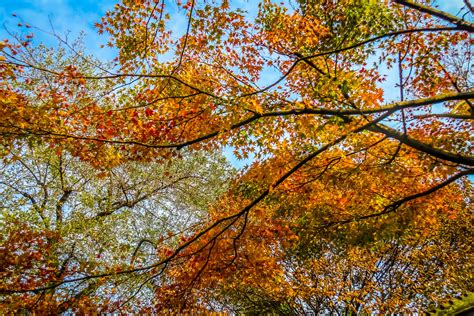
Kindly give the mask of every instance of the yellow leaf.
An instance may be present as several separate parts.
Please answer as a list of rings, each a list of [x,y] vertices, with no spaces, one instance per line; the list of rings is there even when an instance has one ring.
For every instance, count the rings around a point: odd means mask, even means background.
[[[262,106],[255,100],[253,100],[251,101],[254,109],[257,113],[262,114],[264,112]]]

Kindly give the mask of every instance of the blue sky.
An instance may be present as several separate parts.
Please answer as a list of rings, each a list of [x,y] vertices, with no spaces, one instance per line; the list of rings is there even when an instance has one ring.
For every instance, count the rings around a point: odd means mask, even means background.
[[[113,55],[113,50],[100,49],[100,45],[106,41],[106,37],[99,37],[96,32],[93,26],[107,10],[112,8],[116,1],[114,0],[0,0],[0,21],[2,21],[2,27],[0,31],[0,35],[5,38],[6,28],[11,31],[26,33],[31,30],[20,28],[16,24],[23,22],[31,25],[47,32],[52,32],[52,25],[57,34],[63,37],[68,33],[70,39],[76,39],[82,30],[86,34],[85,42],[87,50],[91,53],[98,54],[99,58],[110,59]],[[55,45],[54,39],[49,36],[43,35],[37,30],[33,29],[36,39],[44,42],[50,45]],[[17,17],[11,15],[16,13]]]
[[[51,25],[54,26],[56,33],[63,36],[68,32],[71,39],[76,38],[82,30],[86,35],[85,42],[87,50],[103,58],[107,59],[113,56],[113,50],[98,49],[106,40],[106,36],[98,36],[93,26],[107,10],[112,9],[117,0],[0,0],[0,20],[2,23],[0,30],[0,38],[6,37],[4,26],[12,31],[19,32],[17,25],[21,20],[45,31],[52,32]],[[438,0],[437,3],[442,9],[450,12],[456,14],[463,5],[463,0]],[[248,0],[231,0],[231,3],[241,7],[248,7],[250,11],[256,10],[254,1]],[[173,27],[176,31],[186,26],[186,21],[183,15],[173,16]],[[54,41],[46,36],[36,35],[37,39],[53,44]],[[11,17],[14,12],[18,17]],[[27,30],[23,29],[26,34]]]

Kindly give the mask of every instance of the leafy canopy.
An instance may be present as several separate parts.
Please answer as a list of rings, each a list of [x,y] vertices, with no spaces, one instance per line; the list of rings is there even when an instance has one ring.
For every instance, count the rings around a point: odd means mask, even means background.
[[[6,202],[1,214],[7,232],[1,250],[8,259],[2,262],[4,306],[9,309],[72,311],[131,312],[203,312],[301,314],[311,311],[318,313],[384,313],[426,311],[442,305],[452,297],[472,291],[472,182],[468,176],[474,174],[471,48],[474,26],[468,19],[472,6],[468,0],[461,18],[439,10],[429,1],[298,0],[280,3],[264,0],[249,12],[226,0],[184,1],[124,0],[97,23],[98,32],[109,34],[109,45],[119,50],[114,64],[106,65],[77,53],[68,58],[50,58],[47,49],[35,47],[18,37],[3,42],[0,69],[0,141],[5,164],[2,182]],[[36,186],[16,179],[18,168],[29,170],[31,151],[40,151],[42,169],[55,170],[53,180],[34,182],[34,171],[27,176]],[[255,157],[253,164],[234,175],[216,155],[224,148],[232,148],[238,158]],[[170,215],[159,224],[146,213],[152,210],[167,210]],[[186,28],[176,31],[174,16],[186,14]],[[39,207],[38,194],[52,190],[51,201]],[[68,174],[61,170],[62,161],[79,166]],[[176,188],[157,198],[158,187]],[[64,183],[84,183],[80,190]],[[167,243],[162,232],[170,230]]]

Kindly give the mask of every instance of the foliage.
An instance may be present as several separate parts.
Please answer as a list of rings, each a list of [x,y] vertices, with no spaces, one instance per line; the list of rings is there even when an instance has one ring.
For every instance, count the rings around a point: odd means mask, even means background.
[[[226,0],[176,2],[143,0],[123,1],[105,15],[96,28],[109,36],[109,45],[118,49],[117,64],[102,66],[94,58],[59,50],[64,58],[47,58],[44,48],[31,48],[29,42],[3,42],[1,49],[0,131],[4,162],[2,186],[6,204],[1,214],[10,233],[3,238],[1,251],[7,252],[3,306],[13,311],[21,307],[12,304],[12,298],[26,297],[21,308],[152,313],[221,312],[250,314],[369,313],[419,312],[438,307],[452,297],[472,291],[473,189],[469,175],[474,174],[471,48],[474,24],[435,8],[429,1],[300,0],[283,3],[262,0],[252,14]],[[216,153],[230,146],[237,157],[255,156],[253,164],[232,177]],[[14,281],[48,271],[53,267],[64,266],[64,272],[18,284]],[[184,33],[173,27],[173,15],[185,12],[187,21]],[[16,262],[9,249],[21,249]],[[36,258],[26,265],[22,255]]]

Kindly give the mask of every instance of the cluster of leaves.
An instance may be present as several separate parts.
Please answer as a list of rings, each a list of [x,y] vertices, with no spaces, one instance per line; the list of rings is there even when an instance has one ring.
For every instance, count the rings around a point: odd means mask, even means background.
[[[69,46],[72,55],[10,41],[3,44],[0,62],[0,141],[4,163],[1,177],[2,225],[9,228],[0,250],[6,253],[0,272],[6,286],[0,289],[5,298],[0,302],[6,310],[102,311],[143,312],[205,312],[303,314],[309,311],[317,313],[383,313],[427,311],[453,297],[474,290],[472,249],[473,185],[468,176],[474,174],[471,51],[473,23],[436,9],[429,1],[300,0],[281,4],[261,0],[254,12],[247,12],[226,0],[173,2],[141,0],[118,3],[97,25],[100,33],[109,33],[111,46],[118,48],[117,65],[104,65]],[[254,163],[234,176],[217,153],[229,145],[239,158],[254,154]],[[173,27],[171,15],[186,12],[185,34]],[[20,296],[24,305],[13,304]]]

